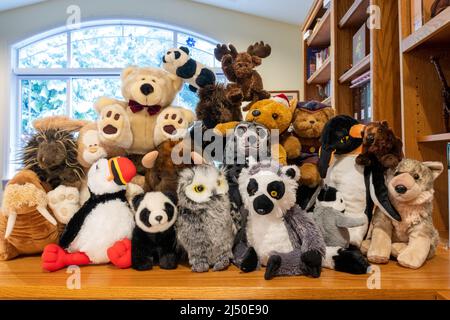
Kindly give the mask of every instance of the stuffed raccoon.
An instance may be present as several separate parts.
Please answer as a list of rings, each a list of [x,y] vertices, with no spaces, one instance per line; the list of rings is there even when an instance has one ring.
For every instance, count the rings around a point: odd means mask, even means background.
[[[266,266],[265,279],[268,280],[281,275],[309,275],[313,277],[320,277],[322,259],[325,255],[325,244],[321,232],[314,222],[296,203],[296,196],[297,182],[300,175],[297,166],[281,166],[277,161],[269,160],[250,164],[248,168],[243,169],[239,178],[239,187],[245,208],[248,210],[248,219],[245,227],[246,243],[242,242],[235,245],[235,262],[243,272],[253,271],[260,265]]]
[[[163,62],[163,68],[170,73],[174,74],[181,78],[189,84],[189,89],[193,92],[197,92],[198,88],[202,88],[207,85],[214,84],[216,80],[214,72],[209,69],[202,64],[196,61],[189,56],[190,53],[188,47],[183,47],[170,49],[164,56],[162,60]]]
[[[162,269],[175,269],[177,266],[177,245],[175,229],[175,222],[177,218],[178,211],[176,205],[176,198],[174,194],[158,192],[150,192],[136,195],[132,201],[133,210],[135,213],[136,226],[133,231],[131,243],[131,250],[132,268],[140,271],[151,269],[155,263],[159,261],[159,264]]]
[[[230,204],[227,193],[228,186],[223,172],[210,165],[204,164],[181,170],[178,184],[179,214],[176,224],[177,236],[180,245],[186,250],[193,272],[207,272],[211,266],[217,271],[226,269],[230,263],[232,256],[233,233],[232,226],[233,222],[230,213]]]

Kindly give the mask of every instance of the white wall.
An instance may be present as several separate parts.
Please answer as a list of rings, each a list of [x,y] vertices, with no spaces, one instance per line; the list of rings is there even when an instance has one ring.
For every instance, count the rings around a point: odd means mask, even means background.
[[[4,164],[8,158],[8,147],[7,142],[9,130],[10,109],[14,109],[18,107],[10,104],[11,60],[10,54],[12,45],[36,34],[64,25],[68,16],[66,12],[68,5],[78,5],[81,9],[81,22],[102,19],[138,19],[164,23],[186,29],[222,42],[230,42],[236,45],[238,49],[243,50],[252,42],[263,40],[272,46],[272,54],[259,69],[262,75],[267,90],[299,90],[301,86],[301,72],[302,68],[300,32],[300,26],[291,25],[184,0],[53,0],[42,3],[9,11],[0,12],[0,151],[4,149],[2,162],[0,156],[0,176],[4,169]]]

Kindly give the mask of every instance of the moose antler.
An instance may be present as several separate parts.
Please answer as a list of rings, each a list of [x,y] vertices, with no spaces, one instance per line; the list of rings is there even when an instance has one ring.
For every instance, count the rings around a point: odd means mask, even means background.
[[[266,44],[265,45],[263,41],[258,42],[260,43],[256,42],[254,45],[250,45],[247,50],[247,53],[253,56],[258,56],[256,57],[264,58],[268,57],[271,53],[271,49],[270,45]]]
[[[228,46],[225,44],[217,44],[216,48],[214,49],[214,53],[215,57],[218,61],[222,61],[223,56],[229,54],[234,58],[232,59],[236,58],[236,57],[238,53],[235,47],[231,44]]]

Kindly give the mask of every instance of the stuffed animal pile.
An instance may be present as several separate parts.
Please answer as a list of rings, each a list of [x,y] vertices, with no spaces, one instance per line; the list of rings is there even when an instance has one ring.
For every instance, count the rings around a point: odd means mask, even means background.
[[[90,265],[110,263],[117,267],[145,271],[157,266],[164,269],[176,269],[179,264],[188,264],[193,272],[222,271],[232,263],[243,272],[250,272],[265,266],[265,279],[298,275],[319,277],[323,267],[353,274],[365,274],[371,263],[386,263],[392,257],[403,267],[418,268],[435,254],[439,234],[432,225],[433,182],[443,170],[443,164],[404,159],[401,140],[394,135],[387,122],[375,122],[365,125],[348,116],[336,115],[333,108],[314,101],[303,102],[289,101],[285,95],[272,96],[264,88],[261,75],[255,70],[271,53],[271,47],[263,42],[257,42],[241,53],[231,44],[217,44],[215,54],[228,80],[226,84],[216,83],[214,72],[190,57],[189,49],[184,47],[169,49],[161,61],[162,68],[129,66],[121,74],[123,100],[102,97],[91,103],[98,114],[97,121],[85,121],[55,116],[34,121],[35,134],[26,142],[21,155],[22,169],[6,186],[0,213],[0,260],[14,259],[20,255],[41,254],[42,268],[47,271],[56,271],[70,265]],[[184,83],[199,96],[199,102],[194,111],[177,106],[172,102]]]

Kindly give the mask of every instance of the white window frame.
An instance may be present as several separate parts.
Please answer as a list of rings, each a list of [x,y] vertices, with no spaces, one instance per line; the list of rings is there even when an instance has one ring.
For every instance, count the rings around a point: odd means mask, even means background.
[[[173,47],[178,47],[178,34],[183,33],[213,44],[222,42],[204,36],[188,30],[169,25],[140,20],[119,19],[121,20],[98,20],[81,23],[79,28],[74,29],[66,26],[40,33],[16,44],[11,47],[12,78],[11,99],[11,106],[16,106],[10,114],[10,126],[8,144],[9,142],[9,149],[12,155],[18,154],[17,146],[21,133],[21,117],[22,113],[21,92],[21,80],[66,80],[67,84],[66,97],[66,111],[65,115],[71,115],[71,78],[77,77],[90,78],[106,78],[110,77],[115,78],[120,77],[121,68],[70,68],[71,62],[71,32],[83,29],[112,26],[138,26],[161,29],[173,32]],[[20,49],[32,44],[63,33],[67,33],[67,62],[68,68],[18,68]],[[6,177],[10,178],[13,174],[16,168],[15,164],[11,164],[12,157],[10,156],[5,167]],[[224,75],[220,67],[220,63],[214,60],[214,67],[212,68],[216,75]]]

